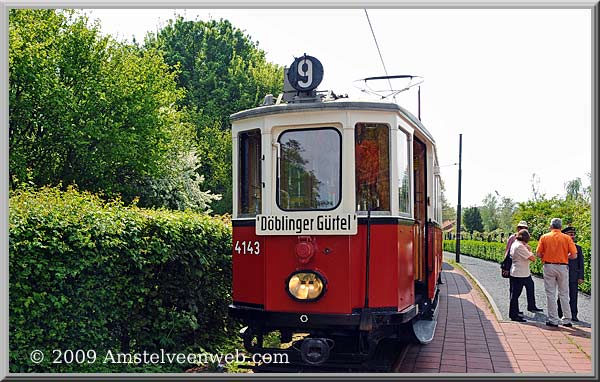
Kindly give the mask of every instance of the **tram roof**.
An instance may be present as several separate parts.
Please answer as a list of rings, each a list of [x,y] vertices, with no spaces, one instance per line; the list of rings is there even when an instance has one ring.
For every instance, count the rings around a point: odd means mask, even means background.
[[[338,110],[371,110],[378,111],[399,112],[405,116],[413,123],[435,144],[435,140],[419,119],[407,110],[399,105],[394,103],[385,102],[365,101],[336,100],[334,101],[329,101],[305,103],[292,103],[264,106],[246,110],[235,113],[230,116],[230,120],[234,121],[261,116],[303,111],[316,111],[337,109]]]

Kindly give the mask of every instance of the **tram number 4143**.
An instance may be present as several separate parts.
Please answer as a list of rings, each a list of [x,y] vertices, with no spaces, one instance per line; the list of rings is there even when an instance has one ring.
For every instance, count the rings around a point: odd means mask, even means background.
[[[259,255],[260,253],[260,245],[259,241],[236,241],[234,248],[234,251],[239,254],[244,254],[242,255],[250,254]]]

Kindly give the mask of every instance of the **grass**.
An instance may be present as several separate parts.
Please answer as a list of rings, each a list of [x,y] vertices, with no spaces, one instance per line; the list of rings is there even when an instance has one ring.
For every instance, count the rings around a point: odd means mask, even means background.
[[[586,352],[571,336],[567,335],[565,336],[567,339],[567,340],[578,348],[587,358],[591,360],[591,355]]]

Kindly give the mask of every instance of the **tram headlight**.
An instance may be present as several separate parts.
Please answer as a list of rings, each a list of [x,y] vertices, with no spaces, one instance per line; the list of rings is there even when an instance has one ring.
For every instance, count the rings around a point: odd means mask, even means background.
[[[322,297],[326,290],[326,282],[323,276],[316,272],[308,270],[304,270],[300,271],[296,271],[289,276],[286,283],[288,293],[294,300],[305,302],[315,301]]]

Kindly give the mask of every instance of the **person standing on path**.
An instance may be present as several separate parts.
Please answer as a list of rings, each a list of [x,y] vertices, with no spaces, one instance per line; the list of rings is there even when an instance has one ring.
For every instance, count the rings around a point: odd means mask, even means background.
[[[543,274],[545,290],[547,296],[548,310],[548,320],[545,325],[557,327],[560,322],[558,317],[556,292],[558,287],[558,295],[562,305],[566,307],[569,306],[569,280],[568,259],[575,259],[577,256],[577,249],[571,237],[561,232],[562,224],[562,220],[558,218],[552,218],[550,226],[551,232],[544,234],[540,239],[536,250],[537,256],[541,258],[543,262]],[[562,322],[564,326],[572,327],[570,309],[564,309],[565,316]]]
[[[568,263],[569,271],[569,301],[572,318],[572,321],[578,322],[579,320],[577,316],[578,312],[577,302],[578,300],[578,285],[584,282],[584,259],[581,246],[575,243],[575,245],[577,249],[577,258],[573,259],[569,259]],[[561,231],[570,236],[574,242],[575,242],[575,237],[576,231],[574,227],[569,226]],[[558,307],[558,317],[562,317],[563,315],[561,307],[560,300],[557,301]]]
[[[527,321],[519,314],[519,298],[527,279],[531,280],[530,263],[534,261],[535,257],[532,252],[528,244],[530,237],[529,232],[525,229],[521,229],[517,234],[515,240],[510,249],[510,255],[512,259],[512,266],[510,270],[510,297],[509,316],[512,321],[523,322]]]
[[[525,280],[523,280],[526,291],[528,312],[529,311],[533,313],[544,311],[542,309],[538,308],[536,303],[535,296],[535,287],[534,282],[530,274]],[[517,226],[517,233],[513,234],[508,238],[505,253],[505,257],[510,255],[511,247],[515,242],[518,232],[524,229],[526,230],[528,229],[528,225],[526,221],[520,221]],[[512,296],[513,293],[512,288],[513,283],[509,283],[509,294]],[[522,311],[518,313],[522,315]]]

